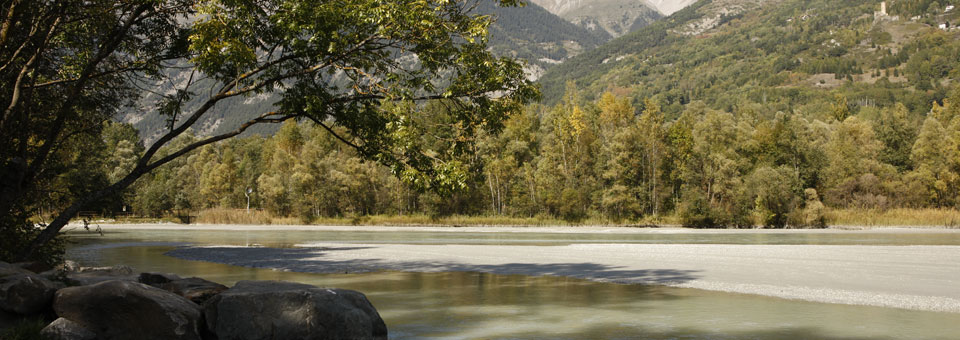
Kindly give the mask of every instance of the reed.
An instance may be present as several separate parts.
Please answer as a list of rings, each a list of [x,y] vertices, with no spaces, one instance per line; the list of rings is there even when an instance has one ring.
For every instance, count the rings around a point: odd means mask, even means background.
[[[548,216],[518,217],[490,215],[458,215],[437,217],[424,214],[392,215],[363,215],[353,216],[305,218],[277,216],[262,210],[253,210],[213,208],[200,211],[194,222],[206,224],[263,225],[352,225],[403,226],[589,226],[616,226],[625,227],[648,226],[677,226],[681,224],[679,217],[674,215],[650,216],[635,220],[614,221],[598,217],[591,217],[578,221],[567,221]],[[911,209],[902,208],[885,210],[865,209],[829,209],[826,213],[828,226],[841,227],[923,227],[960,228],[960,209]],[[152,222],[148,220],[132,219],[119,219],[115,222],[138,223]],[[173,216],[162,220],[174,221]]]
[[[261,225],[295,225],[300,224],[323,225],[375,225],[382,226],[386,225],[401,226],[579,226],[590,225],[625,226],[677,225],[679,220],[674,216],[647,217],[641,220],[619,221],[613,221],[601,218],[589,218],[578,221],[567,221],[547,216],[519,217],[488,215],[457,215],[437,217],[424,214],[390,215],[369,215],[330,217],[318,217],[310,219],[277,216],[265,211],[247,211],[243,209],[232,209],[214,208],[200,211],[195,221],[204,224],[238,224]]]
[[[198,215],[196,220],[198,223],[211,224],[246,224],[255,225],[274,224],[275,217],[267,211],[252,210],[248,211],[244,209],[232,209],[214,208],[201,210]]]
[[[960,210],[954,209],[915,209],[900,208],[884,210],[864,209],[832,209],[826,212],[827,223],[832,226],[851,226],[874,227],[882,226],[913,227],[936,227],[955,228],[960,227]]]

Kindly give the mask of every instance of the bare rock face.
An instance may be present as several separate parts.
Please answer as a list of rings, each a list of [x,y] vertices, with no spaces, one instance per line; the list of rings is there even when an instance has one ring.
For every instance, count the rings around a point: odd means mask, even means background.
[[[38,313],[49,307],[50,302],[59,286],[53,282],[35,274],[16,274],[0,277],[0,309],[11,312],[23,315],[29,315]]]
[[[64,318],[58,318],[40,331],[41,338],[49,340],[92,340],[96,339],[96,334],[80,325]]]
[[[273,339],[387,339],[386,325],[375,309],[363,294],[352,290],[319,288],[310,285],[275,281],[240,281],[232,288],[221,293],[204,304],[204,314],[208,329],[217,335],[220,340]]]
[[[114,280],[85,286],[64,288],[56,292],[53,305],[58,316],[65,318],[95,333],[98,339],[141,339],[145,340],[160,339],[200,339],[200,306],[182,297],[164,290],[135,282]]]
[[[195,277],[190,278],[173,280],[161,285],[160,288],[184,297],[198,304],[202,304],[206,301],[218,294],[228,289],[228,287],[218,283]]]

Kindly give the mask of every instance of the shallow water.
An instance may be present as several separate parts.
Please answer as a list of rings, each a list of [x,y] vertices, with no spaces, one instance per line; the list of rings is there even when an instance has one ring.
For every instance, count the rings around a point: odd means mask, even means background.
[[[250,231],[132,231],[109,233],[102,237],[89,234],[76,235],[67,255],[85,265],[127,264],[141,271],[173,272],[183,276],[199,276],[230,285],[240,280],[289,280],[324,286],[354,289],[364,292],[378,309],[388,326],[391,339],[790,339],[960,339],[960,314],[912,311],[886,308],[813,303],[757,296],[664,287],[600,283],[560,277],[537,277],[464,272],[434,273],[381,272],[361,274],[314,274],[287,272],[176,259],[162,254],[184,243],[283,246],[316,241],[331,242],[548,244],[564,244],[580,242],[606,242],[623,237],[639,242],[656,242],[643,235],[573,235],[510,233],[482,233],[466,235],[455,233],[397,233],[288,231],[278,232]],[[673,235],[662,243],[715,243],[756,244],[764,238],[776,244],[797,244],[801,242],[837,242],[832,235],[785,235],[759,238],[754,234],[739,238],[732,234],[699,235]],[[916,242],[935,242],[929,237],[898,243],[905,235],[868,236],[843,234],[844,243],[861,238],[872,244],[912,244]]]

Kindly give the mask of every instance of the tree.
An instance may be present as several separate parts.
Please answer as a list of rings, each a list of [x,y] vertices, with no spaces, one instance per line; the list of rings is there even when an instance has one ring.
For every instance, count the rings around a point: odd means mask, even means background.
[[[690,225],[710,227],[727,226],[749,226],[748,215],[753,202],[745,202],[743,179],[741,174],[742,158],[735,148],[739,145],[737,123],[732,114],[708,110],[703,118],[695,124],[692,131],[693,143],[689,162],[683,174],[683,198],[680,211],[685,223]]]
[[[649,99],[645,99],[644,104],[645,108],[640,117],[638,124],[641,145],[644,151],[644,164],[643,169],[645,190],[650,213],[656,215],[660,212],[661,188],[662,185],[660,179],[662,176],[660,172],[666,150],[665,140],[665,131],[663,126],[664,120],[663,114],[659,105],[654,101]]]
[[[877,140],[874,130],[871,124],[854,116],[837,123],[830,140],[826,146],[826,153],[830,164],[824,169],[827,202],[839,206],[848,206],[858,204],[865,208],[876,208],[878,204],[886,200],[879,182],[896,171],[893,167],[878,161],[880,153],[884,147],[883,143]]]
[[[746,179],[746,184],[752,190],[755,204],[754,212],[759,218],[759,222],[768,227],[782,228],[788,225],[790,214],[796,209],[800,201],[799,189],[800,187],[799,178],[792,168],[786,166],[782,166],[777,168],[763,167],[757,169]]]
[[[957,199],[956,194],[960,186],[960,177],[955,166],[958,162],[958,145],[954,135],[945,128],[938,119],[931,116],[924,121],[911,153],[911,159],[915,165],[915,169],[908,174],[908,178],[920,183],[925,190],[923,199],[928,202],[938,207],[945,207],[954,205]]]
[[[600,205],[607,216],[615,220],[634,217],[642,214],[642,206],[639,196],[642,177],[641,175],[649,169],[645,167],[643,145],[641,145],[641,133],[640,126],[634,117],[634,109],[627,98],[616,98],[613,94],[608,92],[603,95],[597,104],[600,110],[598,121],[599,148],[598,173],[603,180],[604,187],[601,194]]]
[[[895,166],[899,172],[905,172],[911,169],[912,165],[910,159],[911,150],[916,139],[917,135],[916,129],[911,121],[906,117],[909,113],[907,108],[902,104],[898,103],[894,108],[888,108],[883,110],[880,118],[874,126],[876,131],[877,138],[884,144],[884,148],[880,151],[879,160],[883,162]]]
[[[850,108],[846,97],[838,94],[839,95],[835,95],[835,103],[831,105],[832,111],[832,117],[839,122],[843,122],[850,114]]]
[[[534,85],[525,78],[520,64],[510,58],[497,58],[487,50],[486,33],[490,18],[471,14],[471,2],[436,0],[408,0],[377,2],[363,0],[327,1],[295,0],[253,1],[171,0],[103,1],[84,2],[14,1],[3,11],[4,24],[0,33],[1,91],[6,105],[0,125],[3,141],[4,183],[0,197],[0,211],[5,217],[17,214],[24,221],[31,204],[23,193],[38,191],[38,178],[49,175],[50,156],[79,134],[98,134],[89,126],[99,126],[121,107],[142,95],[139,87],[164,85],[167,76],[176,69],[188,68],[190,81],[176,86],[158,106],[169,122],[169,127],[138,159],[135,166],[122,179],[75,199],[29,243],[21,246],[16,259],[36,258],[38,249],[52,240],[76,213],[93,202],[123,190],[149,172],[200,147],[238,135],[254,125],[295,119],[312,121],[357,150],[361,156],[389,165],[396,174],[431,184],[453,166],[423,153],[403,132],[420,111],[416,104],[406,111],[384,110],[384,102],[416,102],[442,98],[449,101],[463,131],[498,130],[504,119],[538,94]],[[177,149],[168,146],[228,98],[270,94],[279,99],[273,110],[253,117],[226,133],[204,137]],[[497,0],[503,6],[519,5],[518,0]],[[23,226],[4,219],[4,227]],[[187,109],[187,101],[200,103]]]

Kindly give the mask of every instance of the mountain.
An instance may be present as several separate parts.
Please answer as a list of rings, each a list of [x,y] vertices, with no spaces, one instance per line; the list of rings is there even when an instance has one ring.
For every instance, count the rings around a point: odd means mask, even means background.
[[[532,3],[536,4],[561,17],[573,23],[590,30],[605,32],[613,37],[618,37],[641,28],[662,17],[661,12],[648,2],[639,0],[594,0],[590,1],[578,0],[531,0]]]
[[[654,7],[661,13],[666,16],[670,15],[696,2],[698,0],[649,0],[649,3]]]
[[[548,104],[556,103],[570,83],[574,83],[584,98],[591,99],[608,90],[637,99],[654,98],[668,115],[677,115],[691,102],[702,102],[711,108],[731,112],[751,107],[762,112],[798,112],[813,115],[824,115],[843,98],[853,113],[867,112],[901,103],[917,116],[928,112],[933,101],[941,102],[960,74],[960,30],[949,28],[960,19],[960,11],[944,12],[932,3],[926,0],[901,0],[888,3],[889,15],[880,15],[880,2],[864,0],[833,1],[829,0],[706,0],[700,1],[642,29],[611,41],[549,70],[541,79],[544,99]]]
[[[534,4],[518,7],[501,8],[490,1],[482,1],[476,9],[476,13],[491,15],[496,19],[489,29],[489,48],[497,55],[514,57],[524,60],[527,64],[526,71],[531,79],[536,79],[549,68],[583,52],[591,50],[610,39],[610,35],[603,31],[592,31],[571,23]],[[166,117],[158,114],[156,106],[162,95],[169,96],[176,94],[176,90],[190,81],[190,71],[177,70],[170,77],[170,81],[152,85],[154,93],[146,94],[135,107],[121,114],[120,120],[133,124],[148,143],[157,138],[169,124]],[[204,120],[195,125],[196,133],[203,135],[226,132],[258,114],[269,110],[276,99],[267,94],[246,98],[233,98],[222,101],[208,113]],[[248,133],[271,134],[278,128],[270,124],[261,124],[251,128]],[[185,103],[184,111],[189,112],[200,105],[199,98]],[[203,88],[211,85],[200,82],[196,88]]]
[[[535,4],[528,4],[523,7],[511,7],[503,8],[495,5],[491,2],[481,2],[477,10],[481,13],[488,13],[494,16],[496,22],[490,27],[489,44],[494,53],[503,56],[510,56],[525,60],[528,64],[527,70],[532,79],[536,79],[548,68],[585,51],[592,50],[613,37],[603,31],[589,30],[568,22]]]

